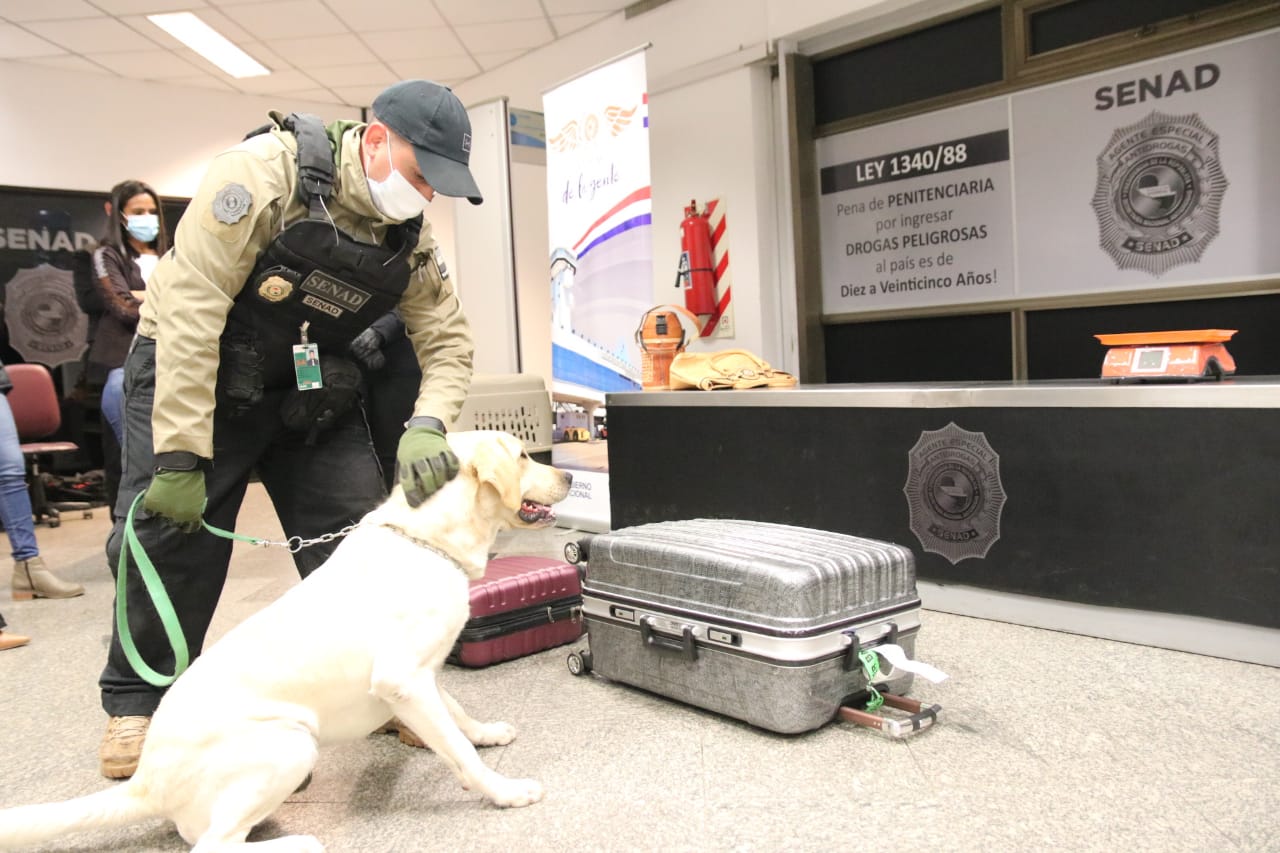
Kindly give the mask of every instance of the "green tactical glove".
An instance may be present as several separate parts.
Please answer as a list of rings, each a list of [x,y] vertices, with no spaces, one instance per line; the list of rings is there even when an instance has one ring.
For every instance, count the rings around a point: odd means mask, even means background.
[[[152,515],[162,517],[169,523],[186,533],[192,533],[200,530],[202,513],[206,498],[204,472],[200,470],[158,470],[146,491],[143,503],[144,509]]]
[[[397,451],[397,476],[409,505],[414,508],[427,500],[434,492],[458,474],[459,466],[458,459],[449,446],[445,437],[443,424],[435,418],[419,417],[410,420],[406,431],[400,440]]]

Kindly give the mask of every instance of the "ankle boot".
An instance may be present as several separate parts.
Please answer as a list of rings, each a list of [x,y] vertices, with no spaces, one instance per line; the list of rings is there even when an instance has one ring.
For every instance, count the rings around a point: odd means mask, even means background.
[[[78,584],[67,582],[56,577],[45,565],[41,557],[37,556],[27,560],[18,560],[14,562],[12,585],[12,596],[14,600],[28,600],[34,597],[52,598],[69,598],[84,594],[84,587]]]

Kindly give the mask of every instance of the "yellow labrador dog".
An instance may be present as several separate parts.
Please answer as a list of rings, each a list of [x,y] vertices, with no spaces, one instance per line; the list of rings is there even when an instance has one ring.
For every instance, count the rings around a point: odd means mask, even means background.
[[[451,433],[448,439],[460,462],[460,473],[423,505],[410,509],[399,488],[350,533],[326,563],[276,601],[231,630],[174,683],[154,714],[136,775],[120,786],[66,802],[21,807],[0,812],[0,848],[39,843],[74,830],[121,825],[155,817],[168,817],[197,853],[221,851],[322,851],[322,844],[312,836],[291,836],[251,844],[245,841],[250,830],[274,811],[309,776],[321,745],[366,737],[395,714],[455,771],[464,788],[478,791],[501,807],[520,807],[539,801],[544,793],[538,781],[507,779],[482,763],[474,747],[512,742],[515,729],[504,722],[481,723],[471,718],[438,683],[438,672],[469,615],[468,579],[481,577],[499,529],[548,527],[555,518],[549,506],[567,496],[572,474],[530,460],[516,437],[497,431]]]

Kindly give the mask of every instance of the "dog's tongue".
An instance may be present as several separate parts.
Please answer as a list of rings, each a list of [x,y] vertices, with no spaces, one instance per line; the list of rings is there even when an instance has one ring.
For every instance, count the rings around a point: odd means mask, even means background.
[[[533,523],[540,520],[550,519],[555,517],[553,512],[549,506],[537,503],[526,499],[522,504],[519,514],[520,518],[527,523]]]

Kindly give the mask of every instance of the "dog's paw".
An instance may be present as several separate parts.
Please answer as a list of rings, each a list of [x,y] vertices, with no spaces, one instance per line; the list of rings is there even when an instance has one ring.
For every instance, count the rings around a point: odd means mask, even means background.
[[[504,779],[495,784],[490,796],[495,805],[505,808],[523,807],[540,801],[544,795],[544,790],[541,784],[535,780],[527,779]]]
[[[516,731],[512,725],[504,722],[494,722],[490,723],[477,723],[467,734],[474,746],[486,746],[505,745],[510,743],[515,739]]]

